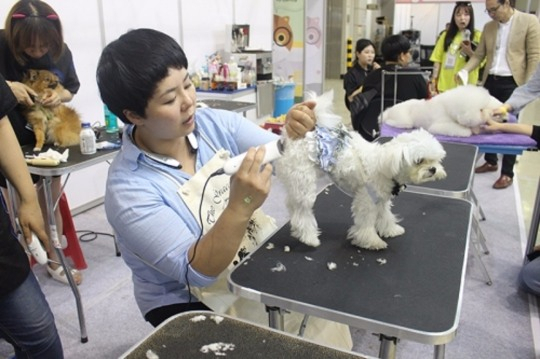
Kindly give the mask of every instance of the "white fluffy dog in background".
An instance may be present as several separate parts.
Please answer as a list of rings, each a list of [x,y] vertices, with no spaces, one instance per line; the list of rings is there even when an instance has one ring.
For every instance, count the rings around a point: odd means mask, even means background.
[[[430,134],[422,129],[402,134],[384,144],[367,142],[356,132],[349,132],[343,124],[340,117],[332,113],[333,91],[314,99],[317,103],[315,110],[317,121],[316,129],[306,135],[304,139],[290,140],[284,133],[284,154],[275,163],[277,176],[281,179],[287,190],[287,206],[291,218],[290,223],[293,236],[309,246],[316,246],[320,245],[318,225],[312,209],[317,196],[317,179],[326,173],[338,187],[353,198],[351,209],[354,223],[348,232],[348,238],[352,240],[352,244],[362,248],[379,250],[387,247],[387,243],[380,237],[394,237],[404,233],[404,228],[397,224],[398,220],[391,211],[391,200],[409,183],[419,184],[425,182],[445,178],[446,174],[441,163],[446,154],[441,144]]]
[[[432,134],[462,137],[467,137],[479,133],[480,128],[491,115],[491,111],[499,107],[503,104],[491,95],[485,88],[472,85],[464,85],[439,94],[428,100],[411,99],[397,104],[385,110],[380,118],[380,122],[399,128],[423,128]]]

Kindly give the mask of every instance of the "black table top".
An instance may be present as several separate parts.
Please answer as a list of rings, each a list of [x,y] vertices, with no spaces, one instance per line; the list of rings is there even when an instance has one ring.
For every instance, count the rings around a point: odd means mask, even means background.
[[[204,99],[198,101],[203,103],[209,107],[215,109],[221,109],[230,111],[235,112],[243,112],[251,110],[257,108],[255,103],[246,102],[234,101],[215,99]]]
[[[206,353],[200,352],[203,346],[215,343],[220,343],[234,344],[234,350],[223,351],[227,358],[320,358],[329,359],[366,358],[357,354],[329,348],[270,328],[261,326],[228,316],[220,315],[224,319],[218,324],[210,318],[214,313],[201,311],[183,313],[169,319],[158,327],[148,337],[124,354],[121,358],[148,358],[146,353],[149,349],[160,358],[202,358],[217,357],[212,352]],[[205,320],[195,322],[190,319],[201,315],[205,315]]]
[[[388,240],[389,248],[379,251],[359,250],[346,239],[348,230],[352,223],[350,212],[351,199],[332,186],[319,195],[315,207],[315,211],[321,232],[321,245],[316,248],[306,246],[290,236],[290,225],[286,224],[233,271],[229,278],[229,287],[236,294],[263,302],[267,305],[279,307],[317,316],[404,339],[408,339],[428,344],[445,344],[454,338],[458,323],[472,216],[472,206],[470,202],[460,199],[413,193],[401,193],[394,201],[393,212],[404,219],[400,223],[406,230],[404,235]],[[281,262],[287,270],[282,272],[272,271]],[[330,261],[337,264],[336,270],[329,270],[327,265]],[[274,245],[273,249],[266,248],[269,241]],[[386,259],[386,264],[379,264],[378,259]],[[285,246],[290,246],[290,252],[283,251]]]
[[[59,165],[52,167],[28,165],[29,172],[32,174],[44,176],[58,176],[67,174],[79,169],[85,168],[98,163],[114,158],[119,149],[99,150],[94,154],[88,155],[84,155],[81,153],[79,145],[67,147],[57,147],[50,145],[45,145],[43,149],[39,152],[47,152],[50,148],[62,154],[67,149],[69,149],[69,154],[67,162],[61,162]],[[106,141],[120,144],[120,138],[119,133],[111,134],[105,132],[104,129],[98,130],[99,136],[98,141]],[[26,145],[21,147],[24,155],[29,156],[37,154],[33,150],[34,145]]]
[[[462,143],[440,142],[446,152],[446,157],[443,159],[442,164],[448,176],[442,180],[429,182],[419,185],[408,185],[407,190],[416,192],[431,193],[447,196],[453,196],[463,198],[467,198],[472,188],[472,184],[474,176],[474,171],[478,150],[478,146]],[[384,137],[377,140],[385,142],[392,138]]]

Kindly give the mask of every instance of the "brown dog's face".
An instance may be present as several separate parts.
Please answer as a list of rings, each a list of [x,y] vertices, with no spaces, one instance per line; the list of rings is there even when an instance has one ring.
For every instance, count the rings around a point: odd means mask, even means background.
[[[42,93],[44,91],[48,89],[55,89],[59,84],[59,80],[57,76],[53,73],[49,71],[45,70],[31,70],[33,69],[27,71],[23,79],[23,83],[31,88],[38,93]]]

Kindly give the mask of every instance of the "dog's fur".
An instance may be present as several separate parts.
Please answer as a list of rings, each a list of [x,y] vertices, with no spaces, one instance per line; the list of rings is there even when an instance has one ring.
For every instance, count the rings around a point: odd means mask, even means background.
[[[320,245],[318,225],[312,209],[317,196],[317,179],[324,174],[317,162],[317,148],[320,143],[317,138],[319,128],[339,128],[347,139],[347,145],[335,153],[335,165],[326,172],[339,188],[353,197],[352,212],[354,223],[348,233],[348,238],[352,240],[352,244],[362,248],[379,250],[387,247],[387,243],[380,237],[394,237],[404,233],[404,228],[397,224],[398,220],[391,211],[391,199],[408,183],[416,184],[445,178],[446,174],[441,163],[446,154],[440,143],[428,132],[420,130],[402,134],[384,144],[367,142],[358,133],[347,131],[343,125],[340,117],[331,113],[333,91],[314,99],[318,102],[315,108],[318,130],[308,133],[304,139],[291,140],[284,133],[284,152],[282,157],[275,162],[277,175],[286,187],[287,193],[287,206],[291,219],[292,235],[309,246],[316,246]]]
[[[36,141],[34,151],[40,151],[43,147],[45,143],[51,143],[57,146],[66,147],[78,144],[80,140],[79,136],[81,127],[81,122],[79,114],[72,108],[62,104],[55,107],[45,107],[40,104],[40,98],[46,94],[55,91],[59,92],[63,90],[58,78],[54,73],[46,70],[28,70],[22,82],[33,89],[38,95],[34,101],[34,105],[25,109],[24,113],[28,122],[32,125]]]
[[[432,134],[462,137],[467,137],[480,132],[480,128],[491,115],[492,110],[499,107],[503,104],[491,95],[485,88],[472,85],[458,87],[435,96],[428,100],[411,99],[392,106],[383,112],[380,122],[399,128],[423,128]]]

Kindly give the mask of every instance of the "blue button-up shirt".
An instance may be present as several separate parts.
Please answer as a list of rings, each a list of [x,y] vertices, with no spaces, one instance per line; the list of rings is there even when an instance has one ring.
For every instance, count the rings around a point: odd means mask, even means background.
[[[124,262],[131,268],[136,301],[143,315],[156,308],[177,303],[187,303],[189,296],[185,280],[186,272],[191,286],[205,287],[211,284],[217,279],[200,274],[188,265],[188,251],[200,234],[200,226],[177,192],[179,187],[191,178],[189,174],[148,158],[131,140],[133,125],[125,128],[122,147],[109,169],[105,199],[105,208],[108,220],[115,231]],[[197,110],[195,117],[196,125],[194,133],[198,143],[196,166],[197,171],[209,161],[219,149],[228,150],[233,156],[246,151],[250,148],[276,140],[276,135],[262,129],[252,122],[245,119],[236,113],[205,108]]]

